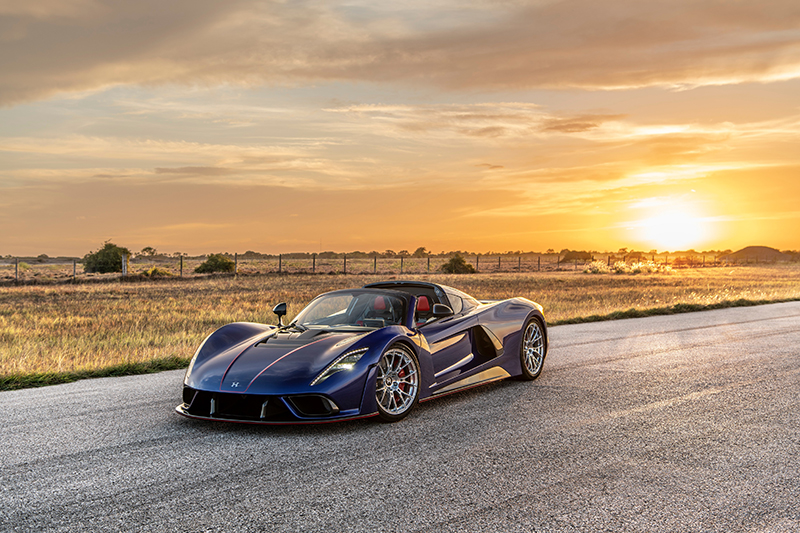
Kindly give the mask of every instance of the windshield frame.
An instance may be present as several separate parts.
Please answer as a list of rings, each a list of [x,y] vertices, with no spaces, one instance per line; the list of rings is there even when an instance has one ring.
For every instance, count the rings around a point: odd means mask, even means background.
[[[401,325],[408,328],[409,312],[412,295],[399,291],[380,289],[353,288],[334,291],[322,294],[316,297],[303,308],[291,322],[307,329],[321,329],[335,331],[341,330],[346,331],[369,331],[392,325]],[[390,298],[389,302],[399,303],[400,309],[396,311],[399,315],[397,322],[392,322],[380,324],[376,321],[371,323],[355,323],[329,324],[309,322],[303,322],[304,316],[314,309],[324,299],[339,296],[353,296],[346,309],[326,316],[328,318],[341,313],[349,313],[354,312],[358,314],[360,310],[352,308],[355,302],[364,302],[358,298],[365,294],[371,296],[382,296]]]

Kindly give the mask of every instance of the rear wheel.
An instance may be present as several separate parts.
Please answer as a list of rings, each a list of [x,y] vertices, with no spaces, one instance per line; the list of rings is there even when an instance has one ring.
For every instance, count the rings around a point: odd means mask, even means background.
[[[543,330],[541,323],[538,319],[534,318],[528,321],[523,331],[523,336],[520,348],[520,355],[522,370],[522,379],[529,380],[535,380],[541,373],[546,352],[546,345]]]
[[[377,368],[376,395],[378,414],[381,420],[388,422],[395,422],[405,417],[418,401],[420,380],[419,365],[415,356],[410,350],[401,344],[394,344],[387,349],[381,357]]]

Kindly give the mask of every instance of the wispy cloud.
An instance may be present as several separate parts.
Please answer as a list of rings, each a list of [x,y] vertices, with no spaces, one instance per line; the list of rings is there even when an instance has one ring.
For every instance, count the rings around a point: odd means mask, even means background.
[[[544,109],[539,105],[521,102],[491,102],[474,104],[402,105],[352,105],[325,109],[329,112],[348,115],[357,122],[379,132],[383,130],[389,135],[402,135],[406,137],[425,135],[432,137],[453,136],[501,138],[503,142],[515,137],[532,137],[553,134],[575,134],[587,132],[601,127],[605,124],[623,120],[625,115],[615,114],[557,115]]]
[[[179,167],[175,168],[155,168],[155,173],[158,174],[182,175],[197,176],[227,176],[237,173],[235,169],[220,167]]]
[[[604,122],[615,121],[621,121],[626,115],[584,115],[564,118],[549,118],[544,120],[541,129],[546,132],[573,133],[581,133],[599,128]]]

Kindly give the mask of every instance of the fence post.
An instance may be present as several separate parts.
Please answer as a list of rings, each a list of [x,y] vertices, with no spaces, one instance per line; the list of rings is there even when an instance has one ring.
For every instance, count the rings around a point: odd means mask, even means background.
[[[343,274],[347,275],[347,261],[346,254],[344,254],[343,270]]]
[[[76,280],[76,269],[77,261],[75,258],[73,261],[73,282],[77,281]]]
[[[430,256],[428,256],[427,259],[427,273],[430,273]]]
[[[578,261],[577,257],[575,260],[574,269],[575,270],[577,270]]]
[[[282,273],[282,254],[279,254],[279,259],[278,272],[279,274]]]
[[[121,256],[122,262],[122,277],[126,277],[128,274],[128,262],[129,258],[128,254],[122,254],[122,258]]]
[[[518,256],[518,271],[521,272],[521,256]]]
[[[501,269],[501,256],[498,256],[498,271],[502,270]]]
[[[476,255],[476,272],[480,271],[479,270],[479,255]]]
[[[401,258],[400,273],[402,276],[403,272],[404,262],[404,258],[402,255]]]
[[[15,281],[18,282],[19,280],[19,258],[15,258]]]
[[[184,259],[182,254],[180,257],[180,277],[183,277]]]
[[[376,255],[373,259],[373,273],[376,274],[377,272],[377,257]]]
[[[312,273],[315,273],[316,269],[316,253],[312,254]]]
[[[537,259],[537,270],[540,271],[541,271],[541,255],[539,255]]]
[[[235,253],[234,256],[234,276],[237,276],[238,274],[238,253]]]

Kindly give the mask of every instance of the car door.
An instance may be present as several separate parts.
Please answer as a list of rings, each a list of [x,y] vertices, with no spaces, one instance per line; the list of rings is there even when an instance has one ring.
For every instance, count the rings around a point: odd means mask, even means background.
[[[474,356],[472,352],[473,341],[472,336],[472,328],[477,325],[477,316],[460,317],[454,316],[434,321],[419,327],[419,332],[424,336],[428,344],[434,371],[434,383],[439,384],[458,376],[463,368],[468,367]]]

